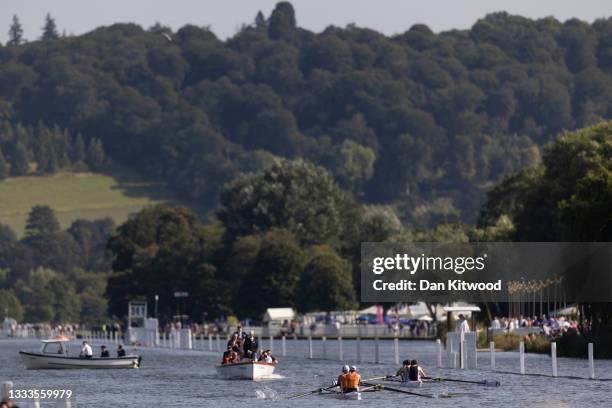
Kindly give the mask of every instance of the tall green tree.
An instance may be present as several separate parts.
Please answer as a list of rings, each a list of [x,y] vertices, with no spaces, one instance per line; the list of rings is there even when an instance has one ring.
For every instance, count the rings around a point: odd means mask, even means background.
[[[17,15],[13,15],[12,22],[8,32],[9,38],[6,45],[15,46],[20,45],[23,41],[23,29]]]
[[[44,42],[44,40],[54,40],[59,38],[59,35],[55,21],[48,12],[45,18],[45,23],[42,34],[41,38]]]
[[[27,219],[25,228],[27,236],[36,236],[52,234],[58,232],[60,229],[60,225],[55,213],[51,207],[46,205],[36,205],[31,209]]]
[[[14,146],[11,157],[11,175],[15,176],[19,176],[26,175],[29,171],[29,164],[28,155],[26,149],[22,143],[16,143]]]
[[[24,313],[23,306],[20,301],[17,297],[12,290],[0,289],[0,320],[4,320],[6,318],[12,318],[19,322],[23,322]]]
[[[356,298],[353,284],[351,267],[349,263],[336,254],[329,248],[315,248],[308,251],[314,254],[305,266],[300,278],[299,289],[297,296],[300,310],[304,312],[319,311],[350,310],[356,306]]]
[[[262,246],[255,259],[251,270],[240,283],[238,294],[238,310],[242,316],[247,316],[255,318],[260,318],[268,307],[294,307],[297,298],[298,284],[304,264],[304,254],[289,231],[283,230],[274,230],[267,234]]]
[[[342,237],[351,227],[351,218],[355,212],[355,205],[350,196],[339,189],[328,172],[321,168],[300,160],[292,161],[280,160],[269,168],[260,172],[241,176],[225,188],[221,196],[222,207],[219,213],[219,217],[226,227],[228,236],[232,241],[235,237],[268,231],[272,228],[285,228],[294,233],[300,243],[330,243],[338,245]]]
[[[8,177],[10,169],[9,165],[4,156],[1,149],[0,150],[0,181]]]
[[[212,265],[211,260],[216,252],[220,235],[209,229],[203,227],[191,211],[183,207],[174,208],[164,205],[160,205],[144,209],[118,228],[116,233],[109,241],[108,248],[114,256],[113,271],[108,283],[109,312],[120,317],[125,314],[128,300],[138,297],[147,297],[152,303],[154,294],[159,294],[159,314],[169,319],[175,312],[176,301],[172,295],[177,291],[186,291],[190,294],[185,305],[191,313],[194,319],[198,319],[205,313],[212,317],[227,313],[230,300],[225,287],[225,280],[217,274],[217,269]]]
[[[106,156],[101,140],[96,138],[92,138],[89,143],[87,151],[87,159],[88,163],[92,168],[97,170],[101,169],[104,165],[106,160]]]

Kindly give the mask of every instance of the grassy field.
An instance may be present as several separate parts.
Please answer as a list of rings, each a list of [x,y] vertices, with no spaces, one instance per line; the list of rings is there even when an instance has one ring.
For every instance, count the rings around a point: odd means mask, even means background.
[[[146,182],[127,172],[123,172],[110,175],[87,173],[62,173],[51,176],[34,176],[10,178],[0,182],[0,223],[10,226],[20,238],[24,233],[24,228],[28,213],[33,205],[49,205],[55,210],[62,227],[66,229],[75,219],[82,218],[91,220],[104,217],[111,217],[118,224],[126,220],[130,214],[136,212],[145,206],[163,202],[177,203],[172,194],[163,183]]]

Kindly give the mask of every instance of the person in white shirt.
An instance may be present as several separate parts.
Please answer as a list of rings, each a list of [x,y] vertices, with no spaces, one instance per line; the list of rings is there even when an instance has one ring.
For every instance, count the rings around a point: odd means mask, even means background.
[[[456,324],[456,332],[460,332],[469,333],[470,331],[469,325],[463,314],[459,314],[459,319]]]
[[[93,354],[93,351],[90,345],[85,341],[83,341],[83,345],[81,350],[79,356],[83,358],[92,358]]]
[[[496,316],[493,320],[491,325],[491,329],[496,330],[500,329],[501,328],[501,324],[498,318]]]

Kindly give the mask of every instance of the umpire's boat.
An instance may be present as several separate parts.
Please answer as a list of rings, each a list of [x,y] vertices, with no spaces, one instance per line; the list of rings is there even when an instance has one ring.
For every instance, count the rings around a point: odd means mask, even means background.
[[[139,368],[141,357],[137,355],[130,355],[122,357],[100,357],[84,358],[76,356],[69,356],[68,348],[69,338],[63,336],[47,340],[42,340],[43,344],[39,352],[18,351],[27,369],[78,369],[82,368],[97,369],[132,368]]]
[[[243,362],[219,365],[216,368],[217,372],[221,378],[228,379],[234,379],[257,380],[265,379],[271,377],[276,366],[276,363],[245,361]]]

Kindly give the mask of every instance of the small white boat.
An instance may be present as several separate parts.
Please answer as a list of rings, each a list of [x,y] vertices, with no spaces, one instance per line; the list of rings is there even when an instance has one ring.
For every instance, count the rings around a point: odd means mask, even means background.
[[[276,366],[276,363],[259,362],[249,361],[245,361],[243,362],[220,365],[216,367],[217,372],[222,379],[238,379],[255,380],[264,379],[272,376]]]
[[[140,365],[141,357],[137,355],[130,355],[122,357],[100,357],[84,358],[76,356],[69,356],[67,344],[71,340],[65,337],[59,337],[54,339],[42,340],[43,344],[39,352],[18,351],[27,369],[99,369],[122,368],[138,368]]]

